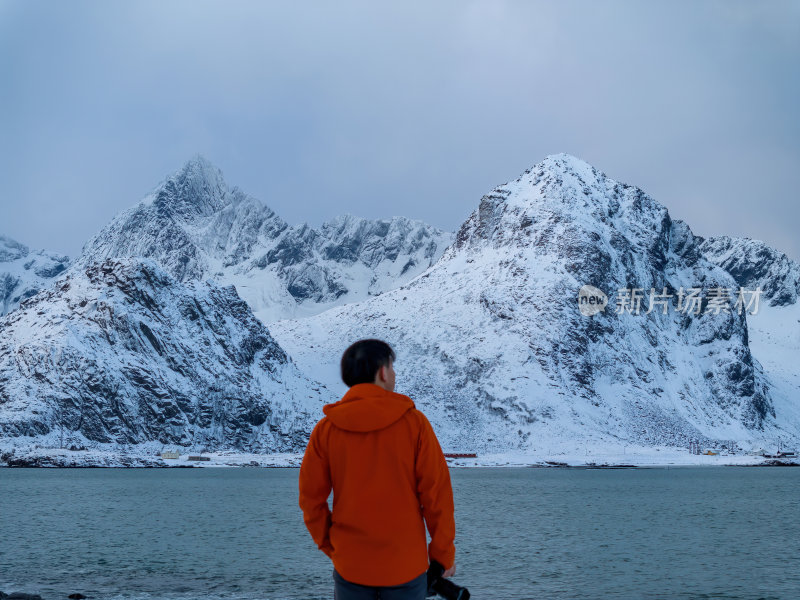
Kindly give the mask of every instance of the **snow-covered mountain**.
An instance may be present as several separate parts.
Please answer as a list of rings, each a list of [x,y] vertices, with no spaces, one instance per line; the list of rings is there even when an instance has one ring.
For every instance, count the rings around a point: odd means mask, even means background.
[[[34,441],[54,448],[110,445],[178,445],[204,449],[234,448],[249,451],[272,452],[302,449],[322,405],[319,385],[303,376],[231,287],[219,287],[211,281],[180,283],[150,260],[108,259],[80,268],[73,267],[50,288],[25,301],[20,308],[0,320],[0,436],[5,446]]]
[[[344,391],[337,370],[341,351],[355,339],[374,336],[388,340],[397,350],[398,391],[410,394],[431,420],[444,446],[453,450],[550,456],[583,448],[686,446],[690,441],[732,447],[796,446],[800,438],[800,372],[794,363],[800,352],[798,265],[765,245],[726,238],[703,240],[640,189],[611,179],[581,160],[562,154],[552,156],[486,195],[454,236],[402,217],[373,221],[345,216],[319,227],[289,226],[265,205],[225,183],[219,170],[198,156],[92,238],[66,274],[56,258],[48,286],[0,321],[0,450],[24,442],[53,448],[132,445],[151,454],[162,445],[261,452],[301,451],[323,403],[337,400]],[[751,315],[713,293],[740,287],[765,289],[759,314]]]
[[[237,188],[229,188],[220,170],[200,156],[196,156],[155,188],[142,202],[120,214],[86,244],[77,262],[83,265],[101,258],[142,257],[153,259],[179,281],[212,279],[222,284],[234,284],[241,296],[264,321],[314,314],[334,305],[361,300],[406,282],[422,272],[436,261],[450,242],[451,235],[420,222],[401,217],[384,220],[368,220],[349,216],[337,218],[318,229],[306,225],[290,226],[265,205]]]
[[[342,348],[355,339],[372,336],[388,339],[398,351],[398,389],[411,395],[430,416],[446,446],[483,452],[526,451],[602,444],[685,445],[693,439],[705,443],[761,443],[768,437],[795,436],[799,430],[783,431],[762,369],[749,350],[746,311],[709,299],[719,288],[736,288],[732,275],[706,259],[687,224],[671,219],[666,209],[638,188],[612,180],[583,161],[564,154],[550,156],[514,180],[489,192],[456,234],[454,243],[431,269],[404,286],[361,303],[334,308],[310,318],[270,324],[274,336],[302,368],[314,371],[335,387],[335,370],[320,371],[319,364],[335,365]],[[587,317],[578,308],[579,290],[588,284],[607,294],[609,305]],[[625,304],[633,288],[644,294],[640,313]],[[699,288],[700,303],[694,306],[688,301],[689,291]],[[655,308],[646,315],[652,289]]]
[[[139,454],[165,444],[211,450],[228,448],[254,452],[301,451],[324,402],[334,398],[326,388],[300,373],[249,307],[261,308],[261,318],[318,312],[328,306],[367,297],[409,280],[435,262],[453,236],[404,217],[373,221],[344,216],[315,229],[306,225],[291,227],[260,202],[226,185],[220,171],[198,155],[160,185],[139,204],[123,212],[93,238],[65,274],[66,259],[47,274],[62,276],[0,321],[0,439],[3,447],[37,444],[53,447],[136,447]],[[20,262],[31,252],[9,241],[3,258]],[[23,267],[45,274],[44,254]]]
[[[797,361],[800,353],[800,265],[781,252],[758,240],[722,236],[705,239],[699,247],[707,258],[725,269],[733,276],[737,285],[748,290],[762,289],[757,313],[748,317],[748,335],[751,352],[762,366],[768,383],[778,419],[777,424],[789,432],[800,431],[800,368]]]
[[[762,289],[762,300],[771,306],[784,306],[795,303],[800,295],[800,265],[787,256],[759,240],[720,236],[704,239],[700,245],[700,250],[709,260],[723,268],[733,276],[738,286],[748,289]]]
[[[26,246],[8,237],[0,235],[0,317],[19,307],[20,302],[32,296],[51,283],[53,279],[65,271],[69,264],[69,257],[46,251],[32,251]]]

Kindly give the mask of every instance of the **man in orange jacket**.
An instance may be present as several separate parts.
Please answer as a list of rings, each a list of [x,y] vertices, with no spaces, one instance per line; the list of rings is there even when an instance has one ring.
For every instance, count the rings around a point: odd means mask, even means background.
[[[446,568],[443,577],[455,575],[455,530],[453,496],[447,464],[431,425],[409,397],[395,393],[394,352],[387,343],[377,340],[362,340],[349,347],[341,358],[341,377],[350,389],[341,400],[323,407],[324,416],[312,431],[301,466],[299,480],[299,502],[307,528],[318,547],[332,560],[335,598],[343,600],[380,597],[384,600],[422,600],[426,597],[429,559],[437,561]],[[329,509],[327,499],[333,489],[333,509]],[[425,525],[431,536],[430,546],[426,543]]]

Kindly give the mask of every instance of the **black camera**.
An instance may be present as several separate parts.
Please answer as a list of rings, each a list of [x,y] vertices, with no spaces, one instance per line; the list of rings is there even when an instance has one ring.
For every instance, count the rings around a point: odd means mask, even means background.
[[[442,576],[445,570],[441,564],[434,560],[430,564],[427,574],[428,586],[427,598],[435,597],[437,594],[446,600],[469,600],[470,594],[467,588],[459,586]]]

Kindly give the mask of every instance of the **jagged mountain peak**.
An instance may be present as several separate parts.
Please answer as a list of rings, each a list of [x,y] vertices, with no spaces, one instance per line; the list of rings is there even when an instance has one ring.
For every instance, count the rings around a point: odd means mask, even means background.
[[[401,217],[371,220],[348,215],[328,222],[319,230],[307,224],[290,226],[260,201],[226,184],[221,171],[200,155],[196,155],[137,205],[121,213],[87,243],[77,262],[83,265],[106,257],[141,257],[153,259],[170,274],[182,282],[212,278],[219,282],[233,283],[252,308],[268,321],[294,315],[301,303],[304,310],[323,310],[329,303],[352,301],[382,292],[410,280],[436,261],[450,242],[452,235],[418,222]]]
[[[221,172],[213,163],[200,153],[198,151],[188,159],[180,169],[181,172],[202,171],[214,172],[221,173]]]
[[[442,230],[420,221],[401,216],[395,216],[387,218],[371,219],[345,214],[324,222],[320,230],[323,236],[329,239],[340,241],[344,238],[353,237],[366,238],[370,237],[383,238],[402,237],[404,241],[413,242],[413,239],[447,236],[448,234]]]
[[[359,232],[363,233],[368,228],[372,231],[378,231],[378,235],[385,235],[388,231],[390,226],[398,221],[402,217],[393,217],[389,219],[380,219],[370,220],[347,213],[335,217],[323,223],[320,229],[323,234],[327,237],[344,235]]]
[[[173,276],[182,281],[202,278],[215,273],[221,267],[239,264],[262,238],[272,238],[288,226],[272,210],[236,187],[230,188],[225,181],[222,171],[201,155],[197,153],[179,169],[160,183],[150,194],[137,204],[121,213],[87,242],[77,262],[82,265],[106,257],[143,257],[155,260]]]
[[[773,306],[783,306],[795,303],[800,297],[800,265],[781,252],[762,241],[744,237],[717,236],[705,239],[698,237],[700,251],[712,262],[729,272],[739,286],[748,289],[760,288],[765,299]]]
[[[528,169],[514,181],[498,187],[498,189],[511,186],[515,183],[536,185],[544,179],[553,180],[560,187],[577,189],[582,190],[587,187],[601,190],[607,178],[606,174],[585,161],[567,153],[550,154]]]
[[[200,154],[196,154],[179,169],[163,181],[152,194],[153,202],[160,208],[178,216],[190,219],[199,216],[208,216],[221,210],[233,200],[233,192],[226,183],[222,171]]]
[[[481,198],[479,206],[457,232],[453,252],[465,247],[479,247],[487,243],[495,246],[510,245],[547,251],[553,243],[561,245],[571,240],[576,244],[591,243],[616,232],[625,237],[639,237],[643,244],[653,243],[643,238],[652,238],[653,232],[662,239],[671,222],[667,209],[637,187],[614,180],[581,159],[563,153],[548,156],[512,181],[499,186]]]
[[[545,170],[553,173],[564,174],[570,174],[574,177],[586,183],[606,177],[604,174],[589,163],[573,155],[564,152],[560,153],[548,155],[531,169]]]
[[[403,216],[394,216],[385,218],[369,219],[348,213],[346,213],[335,217],[325,222],[322,226],[323,229],[333,227],[339,228],[349,226],[358,226],[364,224],[388,224],[386,225],[398,224],[431,227],[422,221],[413,219]]]
[[[624,211],[625,220],[635,219],[653,212],[667,212],[664,207],[638,187],[610,178],[606,174],[585,161],[565,153],[549,155],[513,181],[497,187],[495,191],[506,195],[518,205],[538,209],[551,210],[555,209],[584,214],[601,221]]]
[[[420,266],[426,268],[434,262],[449,243],[450,234],[419,221],[397,216],[383,219],[367,219],[347,214],[333,219],[323,224],[320,231],[324,241],[321,251],[324,258],[352,263],[359,261],[373,269],[386,260],[392,263],[401,260],[399,272],[392,268],[395,277],[404,276],[413,269],[420,273]]]

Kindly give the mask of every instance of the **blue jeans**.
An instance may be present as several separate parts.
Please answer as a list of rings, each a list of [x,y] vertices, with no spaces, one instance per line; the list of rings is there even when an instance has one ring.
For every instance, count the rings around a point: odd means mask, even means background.
[[[405,583],[394,586],[386,586],[378,587],[366,586],[350,582],[342,578],[334,568],[333,572],[334,584],[334,600],[425,600],[427,593],[427,571],[417,577]]]

